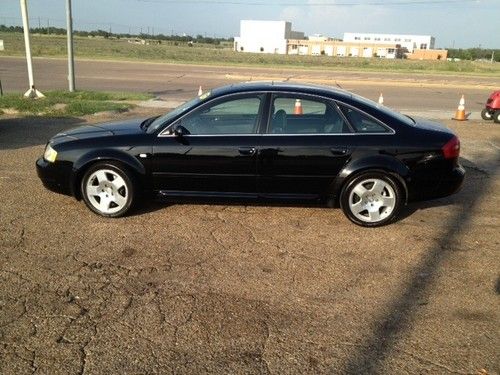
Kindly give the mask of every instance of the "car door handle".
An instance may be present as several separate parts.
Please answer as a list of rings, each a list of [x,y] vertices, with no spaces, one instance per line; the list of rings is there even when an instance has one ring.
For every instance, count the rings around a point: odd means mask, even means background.
[[[254,147],[243,147],[239,148],[239,153],[242,155],[254,155],[256,151],[256,148]]]
[[[333,155],[342,156],[342,155],[346,155],[348,153],[348,149],[346,148],[331,148],[330,150]]]

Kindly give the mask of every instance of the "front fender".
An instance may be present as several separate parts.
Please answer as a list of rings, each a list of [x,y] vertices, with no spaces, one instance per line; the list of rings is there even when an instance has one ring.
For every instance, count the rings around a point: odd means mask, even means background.
[[[346,164],[332,184],[330,191],[333,197],[337,200],[345,183],[354,176],[364,171],[371,170],[375,170],[384,171],[389,173],[398,180],[405,192],[405,197],[408,198],[407,182],[410,172],[408,168],[404,163],[392,156],[380,154],[382,155],[374,155],[363,158],[358,158]]]
[[[97,162],[103,161],[113,161],[121,163],[131,169],[131,171],[144,178],[147,172],[145,167],[138,159],[124,151],[109,149],[103,150],[93,150],[86,153],[79,157],[73,164],[73,168],[71,178],[72,193],[75,197],[79,197],[79,189],[78,187],[80,179],[85,170],[91,165]]]

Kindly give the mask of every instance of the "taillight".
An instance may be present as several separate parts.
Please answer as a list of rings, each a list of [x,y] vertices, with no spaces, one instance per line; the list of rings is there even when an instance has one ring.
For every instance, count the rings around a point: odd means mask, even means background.
[[[458,138],[459,137],[453,136],[442,148],[443,154],[446,159],[451,159],[458,158],[460,153],[460,142]]]

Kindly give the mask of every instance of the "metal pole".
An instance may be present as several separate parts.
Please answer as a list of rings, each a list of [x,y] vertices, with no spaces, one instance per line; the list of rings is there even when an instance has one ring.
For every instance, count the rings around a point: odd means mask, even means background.
[[[28,74],[29,82],[29,87],[30,87],[29,91],[34,88],[34,80],[33,75],[32,60],[30,44],[29,24],[28,19],[27,4],[27,0],[20,0],[21,11],[22,15],[23,26],[24,36],[26,55]]]
[[[69,91],[74,93],[75,89],[75,83],[74,66],[73,43],[73,36],[72,19],[71,0],[66,0],[66,7],[67,29],[67,38],[68,60],[68,71]]]

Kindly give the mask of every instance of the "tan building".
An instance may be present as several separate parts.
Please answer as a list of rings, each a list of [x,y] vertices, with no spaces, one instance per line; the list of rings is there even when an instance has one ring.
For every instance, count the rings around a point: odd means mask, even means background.
[[[407,54],[407,58],[409,59],[416,60],[445,60],[447,59],[448,51],[444,49],[436,50],[432,49],[434,50],[416,50],[411,54]]]
[[[344,57],[370,57],[395,58],[396,56],[397,49],[395,44],[356,43],[331,40],[331,39],[324,40],[317,38],[319,39],[307,40],[287,40],[287,54],[294,55],[322,55]]]

